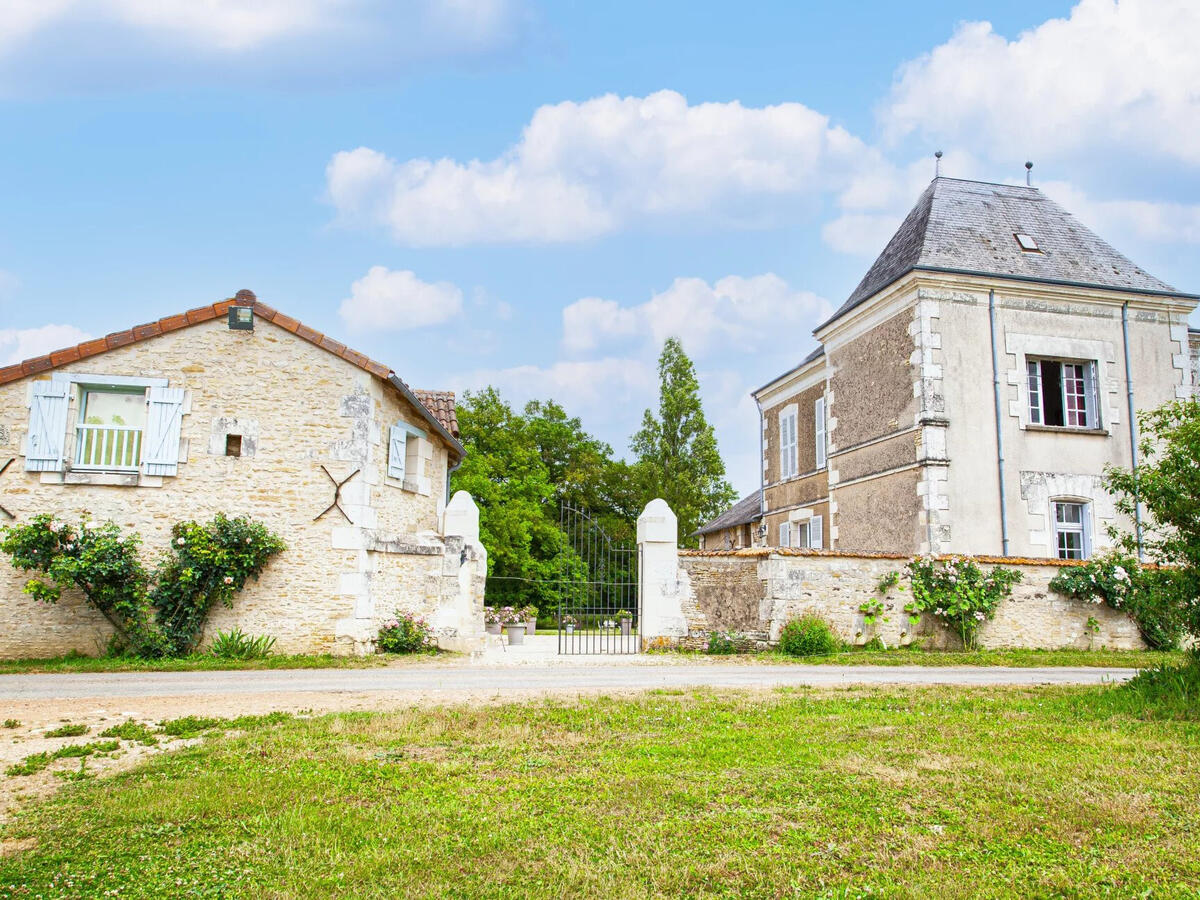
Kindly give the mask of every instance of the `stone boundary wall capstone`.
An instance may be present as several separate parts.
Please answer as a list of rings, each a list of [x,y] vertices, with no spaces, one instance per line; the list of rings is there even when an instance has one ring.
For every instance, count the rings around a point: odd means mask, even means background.
[[[866,554],[786,548],[724,551],[679,551],[680,604],[688,627],[676,642],[683,648],[702,648],[712,632],[735,633],[741,644],[761,646],[778,640],[781,627],[789,620],[810,613],[825,618],[843,641],[862,645],[878,636],[887,646],[918,644],[929,649],[952,649],[960,646],[959,637],[929,614],[912,626],[903,610],[909,594],[894,587],[884,595],[885,618],[868,627],[859,609],[866,601],[881,596],[877,589],[881,576],[902,569],[910,556],[882,553]],[[995,619],[982,625],[979,636],[981,647],[1046,649],[1077,648],[1143,649],[1145,645],[1135,623],[1127,616],[1102,604],[1087,603],[1051,592],[1049,582],[1066,563],[1055,560],[1034,560],[975,556],[980,565],[1003,565],[1018,569],[1024,576],[1009,599],[1000,604]],[[1091,633],[1086,626],[1090,617],[1099,622],[1099,633]]]

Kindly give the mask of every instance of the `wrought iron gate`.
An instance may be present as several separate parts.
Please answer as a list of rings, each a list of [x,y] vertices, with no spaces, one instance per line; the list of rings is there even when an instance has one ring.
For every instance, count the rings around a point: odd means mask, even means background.
[[[488,578],[485,603],[494,608],[536,606],[539,610],[538,618],[543,626],[553,625],[559,654],[632,654],[641,651],[641,600],[639,582],[640,557],[634,539],[614,539],[588,511],[563,502],[559,508],[559,526],[565,539],[565,545],[556,557],[550,574],[539,580],[498,576]]]
[[[639,555],[636,545],[617,545],[587,511],[564,504],[560,508],[560,526],[567,540],[569,552],[565,554],[558,595],[558,646],[560,654],[632,654],[640,651],[641,602],[639,579]]]

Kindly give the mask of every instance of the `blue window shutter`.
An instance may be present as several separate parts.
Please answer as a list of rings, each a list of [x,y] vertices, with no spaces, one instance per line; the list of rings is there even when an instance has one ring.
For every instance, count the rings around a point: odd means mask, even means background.
[[[176,476],[180,447],[184,390],[180,388],[150,387],[148,394],[148,411],[144,445],[143,462],[146,475]]]
[[[38,381],[33,382],[25,467],[27,471],[62,471],[64,467],[64,451],[68,412],[69,382]]]
[[[388,477],[403,480],[405,476],[405,468],[407,448],[408,430],[402,426],[395,425],[390,428],[388,463],[387,470]]]

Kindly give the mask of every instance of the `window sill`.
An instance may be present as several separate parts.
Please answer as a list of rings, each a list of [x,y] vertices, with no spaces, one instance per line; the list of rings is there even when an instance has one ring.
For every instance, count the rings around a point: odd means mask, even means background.
[[[1110,432],[1106,429],[1102,428],[1084,428],[1072,426],[1054,426],[1034,424],[1025,424],[1023,430],[1038,432],[1073,434],[1089,435],[1096,436],[1109,436]]]

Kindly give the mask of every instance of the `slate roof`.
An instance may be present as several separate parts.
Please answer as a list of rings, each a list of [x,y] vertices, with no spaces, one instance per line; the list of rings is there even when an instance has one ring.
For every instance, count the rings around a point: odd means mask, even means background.
[[[760,492],[756,491],[741,500],[729,509],[697,530],[693,535],[702,535],[754,522],[761,518]]]
[[[1189,297],[1133,263],[1035,187],[1006,185],[939,177],[933,180],[848,299],[821,328],[853,309],[873,295],[913,269],[948,271]],[[1036,239],[1040,252],[1023,251],[1014,236],[1020,232]]]
[[[319,332],[259,301],[251,290],[241,290],[233,297],[105,336],[0,368],[0,385],[43,372],[127,345],[225,316],[231,306],[253,306],[255,316],[271,323],[390,383],[413,403],[421,413],[453,446],[460,456],[466,453],[458,442],[459,434],[453,392],[425,391],[414,392],[386,366]]]

